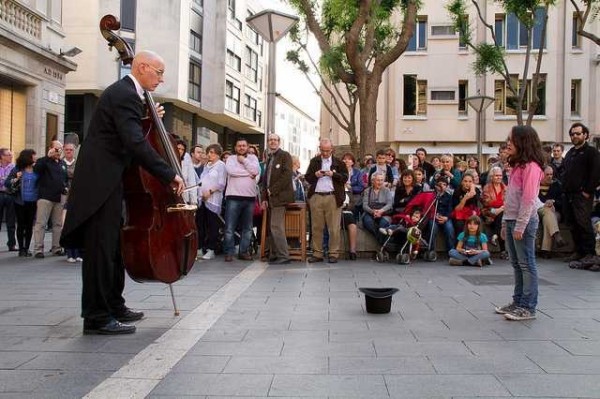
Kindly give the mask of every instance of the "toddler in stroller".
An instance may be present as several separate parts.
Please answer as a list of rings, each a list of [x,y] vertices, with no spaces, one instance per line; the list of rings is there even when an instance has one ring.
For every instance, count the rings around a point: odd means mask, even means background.
[[[392,250],[392,244],[396,243],[396,248],[400,248],[396,256],[396,261],[401,264],[409,264],[411,259],[416,259],[421,249],[425,249],[424,259],[428,261],[433,261],[437,260],[437,256],[433,234],[433,230],[429,229],[431,232],[429,242],[423,238],[423,232],[430,224],[430,220],[437,211],[437,197],[435,192],[421,192],[412,199],[410,201],[402,212],[393,216],[393,220],[394,224],[380,230],[387,238],[378,252],[376,256],[376,261],[383,262],[389,259],[389,251]]]

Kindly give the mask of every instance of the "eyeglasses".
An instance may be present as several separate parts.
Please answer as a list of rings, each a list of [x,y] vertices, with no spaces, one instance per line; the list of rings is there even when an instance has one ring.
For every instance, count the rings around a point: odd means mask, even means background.
[[[274,141],[278,142],[280,140],[276,138],[269,138],[268,141]]]
[[[149,64],[145,64],[153,70],[154,70],[158,77],[162,77],[163,76],[165,71],[157,68]]]
[[[577,135],[577,136],[585,134],[582,132],[569,132],[569,136],[572,136],[570,137]]]

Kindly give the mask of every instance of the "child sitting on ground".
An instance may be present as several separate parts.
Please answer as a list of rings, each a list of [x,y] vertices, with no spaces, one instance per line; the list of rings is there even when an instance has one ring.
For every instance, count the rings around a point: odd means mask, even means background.
[[[484,262],[489,263],[490,255],[487,244],[488,240],[486,235],[482,231],[482,224],[481,220],[478,216],[474,215],[468,218],[465,224],[464,231],[459,234],[457,238],[457,244],[456,248],[449,251],[449,264],[453,266],[458,266],[462,265],[469,266],[483,266]]]

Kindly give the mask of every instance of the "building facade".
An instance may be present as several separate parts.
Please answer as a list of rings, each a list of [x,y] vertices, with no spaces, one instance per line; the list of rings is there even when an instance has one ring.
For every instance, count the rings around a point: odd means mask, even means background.
[[[45,154],[51,139],[63,139],[65,92],[67,75],[76,69],[77,65],[67,57],[76,53],[70,42],[66,39],[63,27],[62,0],[0,0],[0,147],[9,148],[16,153],[25,148],[33,148],[40,154]]]
[[[84,51],[85,57],[81,57],[79,70],[68,77],[65,129],[83,138],[88,128],[93,110],[99,96],[105,88],[129,72],[129,67],[121,64],[116,52],[110,53],[98,27],[99,20],[106,14],[116,15],[122,24],[118,32],[135,50],[153,50],[165,59],[164,83],[158,87],[154,95],[155,100],[165,106],[166,114],[163,122],[167,130],[184,138],[190,144],[205,144],[219,142],[227,149],[231,148],[236,137],[243,136],[251,142],[264,145],[263,124],[266,93],[265,75],[266,49],[262,40],[245,22],[246,17],[261,10],[258,0],[189,0],[173,1],[151,0],[82,0],[64,3],[64,28],[68,39]]]
[[[319,126],[317,121],[300,108],[282,95],[278,95],[276,99],[275,131],[281,137],[281,147],[292,155],[298,157],[300,162],[300,170],[303,171],[307,168],[311,158],[318,152],[319,140]]]
[[[467,105],[465,98],[479,94],[493,97],[496,101],[483,112],[482,133],[483,155],[496,154],[500,144],[504,142],[512,126],[517,123],[513,102],[501,76],[492,74],[482,77],[475,76],[472,67],[475,57],[473,52],[459,42],[458,35],[454,30],[444,2],[424,0],[419,12],[416,31],[406,52],[386,71],[380,89],[378,105],[377,140],[382,145],[390,145],[402,154],[409,154],[422,145],[431,154],[452,153],[456,155],[475,154],[477,149],[476,112]],[[572,123],[580,121],[589,126],[593,133],[600,132],[600,105],[597,99],[600,92],[600,83],[597,78],[600,50],[595,44],[576,35],[575,10],[569,1],[562,1],[550,9],[545,47],[540,71],[544,78],[537,94],[542,99],[532,123],[544,142],[569,142],[567,130]],[[524,36],[515,15],[506,15],[497,2],[479,0],[480,5],[487,22],[496,28],[497,38],[505,49],[508,68],[515,77],[522,78],[525,57]],[[327,113],[322,111],[321,133],[325,134],[331,130],[333,139],[340,144],[348,143],[347,134],[341,130]],[[474,42],[492,41],[491,35],[478,20],[475,7],[471,6],[469,18],[473,26]],[[541,25],[534,28],[534,42],[540,42]],[[532,56],[528,80],[535,69],[536,58]],[[590,29],[598,35],[600,25],[596,19]],[[532,98],[529,90],[526,101]]]

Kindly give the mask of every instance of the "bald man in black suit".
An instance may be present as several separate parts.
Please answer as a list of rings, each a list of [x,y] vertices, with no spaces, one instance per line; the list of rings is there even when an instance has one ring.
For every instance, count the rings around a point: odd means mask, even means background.
[[[131,74],[109,86],[101,95],[93,115],[87,135],[80,150],[76,166],[77,172],[72,183],[67,212],[61,243],[65,247],[81,247],[85,249],[82,270],[83,282],[81,315],[84,319],[83,334],[127,334],[135,332],[135,326],[125,323],[141,319],[144,314],[127,308],[122,294],[124,287],[124,270],[119,247],[123,190],[122,177],[126,168],[134,162],[141,166],[166,185],[171,184],[179,195],[184,189],[183,181],[149,144],[142,130],[142,119],[146,113],[142,100],[144,90],[153,91],[163,82],[164,62],[161,57],[151,51],[142,51],[136,55],[132,63]],[[161,106],[158,114],[165,113]]]

